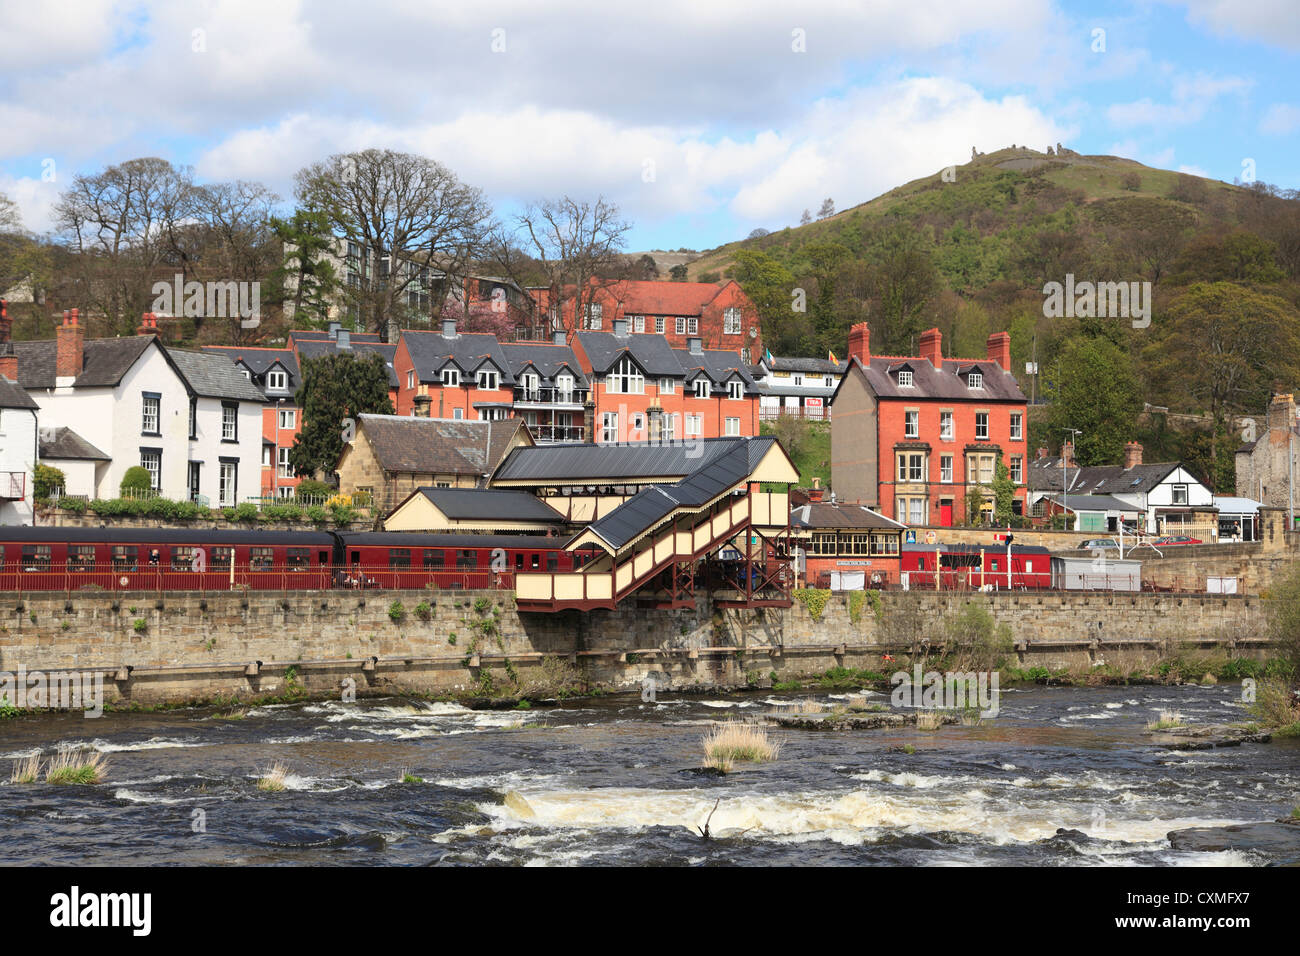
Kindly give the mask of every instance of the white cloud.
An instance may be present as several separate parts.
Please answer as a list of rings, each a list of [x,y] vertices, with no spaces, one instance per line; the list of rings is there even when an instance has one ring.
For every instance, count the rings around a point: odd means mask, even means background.
[[[1292,50],[1300,50],[1300,17],[1296,17],[1295,0],[1182,0],[1188,10],[1189,19],[1194,23],[1206,25],[1221,35],[1229,34],[1278,46]]]
[[[1300,129],[1300,107],[1284,103],[1275,103],[1270,106],[1261,120],[1259,128],[1262,133],[1277,135],[1287,135]]]
[[[1112,124],[1119,127],[1158,127],[1167,128],[1187,125],[1199,121],[1218,98],[1227,94],[1244,94],[1253,86],[1250,80],[1235,76],[1219,77],[1199,73],[1194,75],[1174,77],[1171,84],[1171,102],[1159,103],[1147,97],[1133,102],[1114,104],[1107,109],[1107,117]]]

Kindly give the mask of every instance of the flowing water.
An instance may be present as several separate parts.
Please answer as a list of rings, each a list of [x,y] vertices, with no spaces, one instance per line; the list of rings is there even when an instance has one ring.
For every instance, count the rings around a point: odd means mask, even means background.
[[[1241,720],[1236,684],[1209,687],[1003,688],[1000,715],[977,726],[836,732],[772,729],[782,744],[778,759],[718,777],[702,774],[700,738],[716,720],[753,716],[812,697],[832,704],[839,695],[760,692],[701,698],[664,695],[654,704],[626,695],[509,712],[473,711],[457,705],[389,699],[257,707],[236,721],[205,710],[139,714],[25,716],[0,723],[0,863],[98,864],[836,864],[1259,865],[1273,862],[1264,851],[1189,852],[1172,849],[1165,835],[1171,829],[1277,819],[1300,802],[1300,747],[1294,740],[1189,753],[1155,747],[1143,729],[1161,711],[1174,710],[1192,722]],[[49,756],[60,743],[89,746],[108,755],[107,782],[94,787],[9,783],[6,763],[37,752]],[[258,790],[258,775],[279,760],[291,769],[281,793]],[[1088,834],[1057,836],[1058,827]],[[707,819],[712,840],[700,838]],[[408,772],[424,782],[400,782]]]

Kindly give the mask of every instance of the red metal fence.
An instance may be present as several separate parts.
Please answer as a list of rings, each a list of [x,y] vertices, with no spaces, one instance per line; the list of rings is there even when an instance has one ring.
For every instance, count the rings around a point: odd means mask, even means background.
[[[0,592],[33,591],[187,591],[367,589],[514,589],[514,572],[484,569],[432,570],[404,568],[378,569],[318,566],[310,568],[237,569],[218,568],[201,571],[156,568],[142,569],[60,569],[56,570],[0,569]]]

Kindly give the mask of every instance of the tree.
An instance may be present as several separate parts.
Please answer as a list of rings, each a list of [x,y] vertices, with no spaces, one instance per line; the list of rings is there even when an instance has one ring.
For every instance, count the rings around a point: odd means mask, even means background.
[[[21,219],[17,205],[4,193],[0,192],[0,233],[17,232],[21,231]]]
[[[221,320],[222,326],[213,330],[221,343],[244,344],[262,339],[268,329],[262,324],[261,305],[282,302],[283,296],[279,282],[264,296],[261,292],[262,280],[275,277],[280,256],[271,213],[281,198],[260,183],[241,181],[196,186],[193,193],[192,206],[197,223],[189,230],[195,234],[193,250],[189,255],[197,279],[210,282],[258,284],[259,313],[254,324],[241,315],[203,316],[201,324],[210,328],[214,320]]]
[[[1137,378],[1129,353],[1105,338],[1077,335],[1064,342],[1048,371],[1044,391],[1051,403],[1048,413],[1049,434],[1061,441],[1065,429],[1080,429],[1074,455],[1080,465],[1116,464],[1122,461],[1124,444],[1132,439],[1142,405]]]
[[[914,339],[922,330],[924,312],[939,290],[940,280],[926,239],[914,229],[898,222],[883,227],[873,235],[868,245],[868,259],[873,261],[872,274],[873,297],[876,303],[875,316],[872,332],[880,336],[882,354],[909,354]]]
[[[685,282],[688,278],[688,267],[684,264],[679,264],[671,267],[669,271],[671,280],[675,282]]]
[[[805,209],[801,214],[799,224],[802,226],[806,225],[812,222],[812,217],[809,210]]]
[[[828,198],[824,200],[819,209],[818,218],[819,220],[828,218],[834,215],[835,211],[835,205],[832,198]]]
[[[1121,175],[1121,187],[1123,190],[1136,192],[1141,190],[1142,180],[1140,175],[1136,172],[1129,172]]]
[[[1170,304],[1162,322],[1152,324],[1155,334],[1144,352],[1153,384],[1167,396],[1208,412],[1212,422],[1210,459],[1217,461],[1219,443],[1228,439],[1232,415],[1266,408],[1274,382],[1295,382],[1300,376],[1300,310],[1283,298],[1231,282],[1196,282]]]
[[[446,276],[447,292],[463,280],[471,263],[484,256],[492,227],[491,210],[480,190],[464,183],[447,167],[423,156],[369,148],[360,152],[338,154],[300,170],[296,177],[296,196],[301,206],[323,211],[337,235],[357,247],[356,281],[343,286],[350,305],[356,306],[366,327],[394,339],[402,320],[415,317],[407,304],[409,291],[423,290],[434,273]],[[446,294],[432,296],[432,306],[440,313]]]
[[[326,255],[333,249],[334,241],[328,216],[323,211],[312,209],[298,209],[289,219],[271,218],[271,227],[283,246],[284,260],[274,276],[281,287],[290,290],[291,316],[297,327],[308,328],[318,327],[329,319],[330,300],[340,284],[333,265]]]
[[[992,484],[992,488],[994,499],[994,511],[996,522],[1001,525],[1010,525],[1013,515],[1013,507],[1015,487],[1009,476],[1009,466],[999,457],[995,463],[995,475]]]
[[[752,240],[761,238],[770,234],[770,231],[764,228],[759,227],[754,229],[748,234],[747,239]]]
[[[185,278],[189,260],[181,239],[186,224],[193,221],[196,194],[189,167],[177,167],[160,158],[140,158],[114,165],[95,175],[75,175],[71,184],[54,206],[55,223],[74,254],[75,292],[87,312],[104,314],[110,329],[129,334],[153,299],[152,286],[162,265],[172,263]]]
[[[363,414],[395,414],[388,393],[388,378],[386,366],[380,354],[371,352],[362,356],[352,353],[336,354],[304,361],[302,365],[303,382],[298,398],[301,405],[304,424],[289,452],[290,464],[298,476],[333,475],[343,448],[343,430],[350,419],[354,429],[356,416]]]
[[[545,274],[557,301],[553,302],[553,328],[565,328],[566,321],[572,321],[571,331],[579,329],[599,290],[609,285],[611,280],[603,278],[618,263],[630,224],[622,219],[617,205],[599,195],[594,202],[574,199],[567,195],[557,200],[548,200],[531,204],[516,218],[517,232],[522,247]],[[513,246],[514,237],[505,237],[505,241],[498,241],[498,247]]]

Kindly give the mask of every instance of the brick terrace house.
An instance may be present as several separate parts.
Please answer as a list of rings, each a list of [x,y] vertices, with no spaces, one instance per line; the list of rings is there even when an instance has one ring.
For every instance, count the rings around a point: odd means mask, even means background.
[[[758,433],[757,390],[739,353],[703,348],[699,339],[691,338],[686,348],[673,348],[667,336],[631,333],[624,319],[617,319],[612,332],[582,331],[573,337],[573,349],[591,383],[593,440],[602,443],[631,441],[752,436]]]
[[[989,335],[985,359],[942,358],[940,330],[931,329],[922,334],[919,357],[872,356],[867,323],[859,323],[850,330],[848,368],[832,399],[832,485],[840,500],[866,505],[909,525],[964,523],[967,492],[974,488],[984,489],[983,514],[992,514],[992,483],[996,460],[1005,461],[1015,486],[1014,510],[1024,514],[1026,454],[1026,398],[1010,371],[1010,337],[1005,331]]]
[[[343,448],[337,468],[340,493],[370,493],[379,508],[390,511],[420,487],[480,487],[513,448],[532,446],[533,441],[521,420],[491,421],[443,419],[359,414],[355,438]]]
[[[734,280],[718,283],[696,283],[649,280],[623,280],[609,281],[592,279],[591,305],[582,320],[575,323],[573,313],[575,302],[571,288],[563,300],[563,316],[554,308],[555,290],[535,288],[528,290],[538,304],[538,315],[550,314],[552,325],[575,331],[608,331],[613,329],[615,320],[626,319],[630,334],[664,335],[673,348],[686,348],[691,339],[699,339],[703,348],[739,352],[745,365],[764,355],[758,309]]]
[[[404,330],[396,347],[393,364],[398,386],[395,405],[398,416],[467,420],[491,417],[478,414],[483,409],[509,408],[513,402],[515,381],[511,364],[496,336],[484,333],[466,333],[458,331],[455,319],[444,318],[440,332]]]

